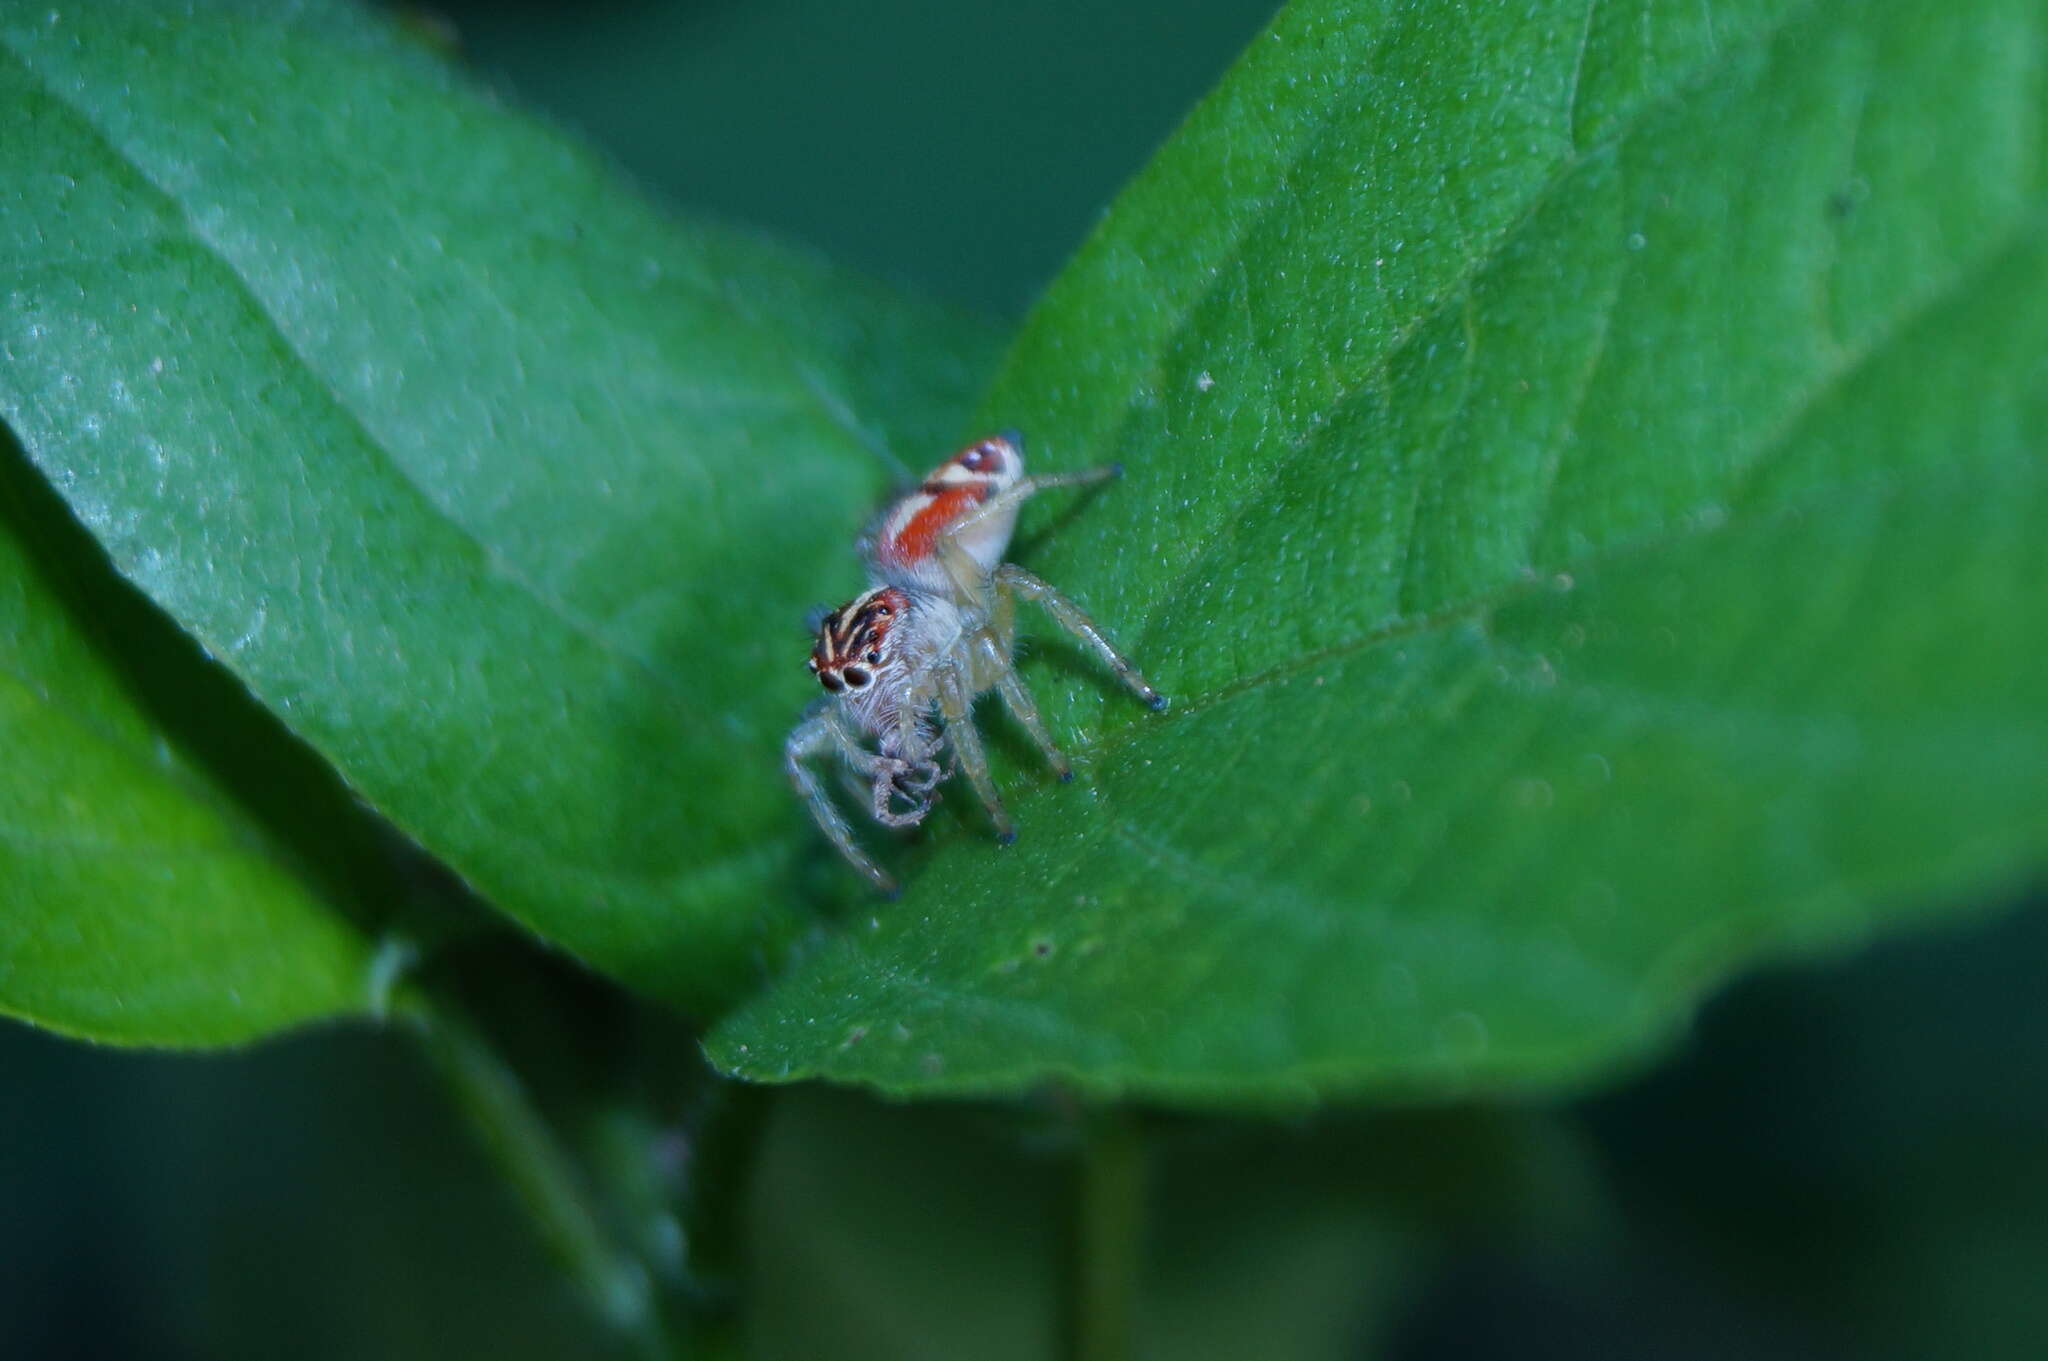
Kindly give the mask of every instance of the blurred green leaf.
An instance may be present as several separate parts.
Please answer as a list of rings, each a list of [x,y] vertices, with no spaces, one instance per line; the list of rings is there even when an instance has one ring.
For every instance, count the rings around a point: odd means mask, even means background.
[[[0,431],[0,741],[8,755],[0,790],[0,1013],[101,1042],[182,1045],[236,1043],[306,1020],[358,1011],[369,1005],[367,916],[391,906],[378,872],[388,861],[331,777],[114,575]],[[309,857],[277,822],[283,809],[321,819],[322,837]],[[244,758],[222,759],[220,739],[249,744]],[[248,800],[254,784],[270,807]]]
[[[2048,1061],[2048,1013],[2038,981],[2048,946],[2048,902],[1940,941],[1877,949],[1844,968],[1771,971],[1715,1001],[1679,1061],[1588,1107],[1604,1167],[1635,1236],[1623,1255],[1667,1274],[1677,1261],[1730,1297],[1763,1302],[1836,1344],[1807,1354],[1883,1359],[1947,1355],[2018,1361],[2038,1355],[2048,1312],[2037,1283],[2048,1268],[2048,1171],[2038,1154],[2048,1123],[2048,1087],[2034,1078]]]
[[[1518,1245],[1527,1234],[1556,1254],[1582,1237],[1588,1197],[1581,1151],[1544,1117],[1460,1109],[1323,1120],[1287,1130],[1262,1122],[1151,1122],[1143,1180],[1148,1222],[1135,1289],[1136,1355],[1188,1361],[1264,1356],[1335,1361],[1366,1357],[1424,1284],[1431,1264],[1463,1233]],[[749,1354],[756,1358],[1042,1358],[1060,1353],[1063,1255],[1072,1229],[1072,1124],[1036,1124],[1013,1108],[907,1107],[813,1089],[777,1097],[750,1197]]]
[[[497,107],[415,44],[349,6],[216,3],[188,7],[0,5],[0,164],[3,168],[0,416],[126,573],[327,757],[370,801],[515,916],[593,962],[686,1005],[733,993],[792,926],[785,876],[799,823],[775,770],[779,741],[807,692],[800,624],[805,607],[856,584],[845,545],[900,458],[917,465],[953,436],[990,350],[984,330],[834,274],[812,260],[717,229],[679,226],[628,192],[581,147]]]
[[[245,1052],[190,1059],[86,1048],[0,1027],[0,1060],[11,1098],[0,1112],[0,1195],[5,1197],[8,1271],[0,1275],[0,1346],[7,1356],[149,1358],[153,1361],[267,1361],[284,1348],[304,1361],[436,1361],[477,1355],[516,1361],[645,1357],[591,1327],[583,1302],[541,1246],[413,1048],[392,1031],[327,1026]]]
[[[1290,7],[1116,207],[1028,324],[984,410],[1078,461],[1121,458],[1130,473],[1033,559],[1125,639],[1175,705],[1145,716],[1091,667],[1028,667],[1086,758],[1075,786],[1019,794],[1016,848],[956,836],[873,924],[820,951],[713,1034],[717,1062],[758,1080],[824,1076],[901,1093],[996,1092],[1059,1076],[1091,1091],[1210,1102],[1458,1092],[1572,1082],[1646,1052],[1732,967],[1948,912],[2048,855],[2048,483],[2048,221],[2043,194],[2044,6],[2015,0],[1877,5],[1569,3],[1514,10],[1308,0]]]

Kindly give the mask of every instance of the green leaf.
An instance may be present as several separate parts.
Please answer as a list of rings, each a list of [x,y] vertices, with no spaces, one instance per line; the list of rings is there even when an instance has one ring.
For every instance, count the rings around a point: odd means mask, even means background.
[[[369,830],[330,776],[112,573],[0,431],[0,744],[8,754],[0,784],[0,1014],[102,1042],[185,1046],[245,1041],[296,1023],[368,1008],[371,907],[389,908]],[[294,839],[289,824],[299,814],[321,821],[319,839]]]
[[[983,330],[836,275],[812,260],[713,228],[677,227],[564,138],[504,111],[387,26],[339,4],[0,7],[0,159],[11,194],[1,221],[0,415],[124,572],[235,672],[378,808],[518,918],[593,962],[684,1004],[730,994],[793,927],[786,878],[800,825],[776,771],[780,740],[807,694],[801,623],[805,607],[856,586],[847,543],[894,469],[952,438],[989,349]]]
[[[1736,965],[1941,915],[2048,860],[2048,459],[2048,200],[2043,197],[2044,6],[1563,3],[1528,10],[1305,0],[1290,7],[1120,202],[1026,327],[985,409],[1083,460],[1121,458],[1130,473],[1032,560],[1131,646],[1175,707],[1145,716],[1092,667],[1027,665],[1062,733],[1082,736],[1082,779],[1040,792],[1013,775],[1021,842],[1003,854],[978,835],[944,845],[900,904],[818,954],[713,1034],[716,1061],[759,1080],[825,1076],[904,1093],[999,1091],[1058,1076],[1092,1092],[1233,1103],[1340,1093],[1425,1096],[1579,1082],[1650,1050]]]

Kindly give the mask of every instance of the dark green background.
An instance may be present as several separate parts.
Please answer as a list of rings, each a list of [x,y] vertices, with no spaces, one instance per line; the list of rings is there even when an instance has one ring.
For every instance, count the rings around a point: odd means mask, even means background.
[[[585,4],[440,5],[476,68],[605,146],[635,175],[683,206],[770,229],[900,285],[1003,317],[1021,313],[1125,181],[1178,124],[1278,6],[1270,0],[1113,1],[1049,0],[993,5],[894,0],[839,5],[822,0],[630,0]]]
[[[2048,918],[2039,906],[1956,936],[1903,940],[1836,967],[1780,971],[1739,986],[1710,1009],[1685,1053],[1655,1073],[1561,1112],[1345,1114],[1276,1128],[1170,1120],[1159,1131],[1157,1234],[1144,1307],[1160,1355],[1841,1358],[2034,1356],[2048,1329],[2048,1005],[2039,998]],[[0,1357],[546,1357],[586,1355],[586,1321],[402,1041],[359,1032],[311,1034],[234,1058],[158,1058],[95,1052],[9,1026],[0,1037]],[[1000,316],[1017,315],[1131,173],[1267,17],[1266,3],[1046,3],[1012,6],[643,0],[639,3],[444,7],[471,63],[511,93],[604,143],[633,174],[683,207],[758,224],[899,283]],[[758,1351],[773,1356],[1032,1356],[1053,1336],[1059,1161],[1023,1118],[970,1107],[910,1109],[802,1090],[779,1097],[754,1202]],[[1495,1138],[1511,1213],[1480,1213],[1469,1190],[1430,1181],[1427,1149]],[[1448,1244],[1424,1244],[1406,1226],[1449,1218],[1460,1230]]]

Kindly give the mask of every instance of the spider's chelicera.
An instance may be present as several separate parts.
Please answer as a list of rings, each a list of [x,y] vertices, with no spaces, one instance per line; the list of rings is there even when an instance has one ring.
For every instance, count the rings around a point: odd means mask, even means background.
[[[889,504],[858,541],[871,589],[822,619],[808,664],[828,694],[791,733],[785,748],[788,775],[818,824],[844,857],[879,888],[892,892],[894,882],[858,847],[847,819],[830,799],[810,761],[834,753],[867,782],[869,813],[892,828],[915,826],[931,811],[939,782],[956,769],[966,775],[1005,845],[1016,835],[994,785],[971,711],[976,696],[995,689],[1063,781],[1072,774],[1013,664],[1016,599],[1040,603],[1054,620],[1097,653],[1138,697],[1156,710],[1167,703],[1079,607],[1033,573],[1003,560],[1022,500],[1043,489],[1097,482],[1119,475],[1116,467],[1025,477],[1021,436],[1009,433],[976,441],[937,467],[918,486]]]

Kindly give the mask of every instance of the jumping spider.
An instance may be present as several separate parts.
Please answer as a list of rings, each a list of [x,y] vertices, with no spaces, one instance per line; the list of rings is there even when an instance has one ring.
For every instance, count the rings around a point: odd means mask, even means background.
[[[808,664],[829,696],[810,709],[785,743],[785,765],[795,789],[836,849],[883,892],[894,891],[893,881],[857,846],[847,820],[828,797],[809,760],[833,752],[868,783],[869,811],[876,821],[891,827],[915,826],[931,811],[939,782],[956,769],[964,772],[1006,846],[1016,836],[991,777],[971,708],[978,695],[995,689],[1063,781],[1072,774],[1012,662],[1017,598],[1041,604],[1055,621],[1100,655],[1134,693],[1156,711],[1168,703],[1079,607],[1031,572],[1003,560],[1022,500],[1046,488],[1090,484],[1120,475],[1118,466],[1025,477],[1021,436],[1008,432],[972,443],[933,470],[920,485],[888,504],[856,545],[869,574],[870,589],[822,619]]]

